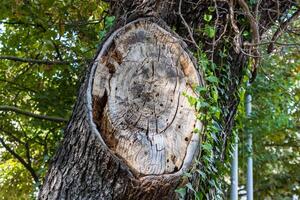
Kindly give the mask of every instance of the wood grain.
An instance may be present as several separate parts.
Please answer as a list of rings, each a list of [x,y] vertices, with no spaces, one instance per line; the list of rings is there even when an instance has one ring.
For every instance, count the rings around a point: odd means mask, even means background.
[[[194,110],[183,94],[194,96],[192,86],[200,84],[199,76],[188,54],[183,48],[177,38],[156,24],[151,22],[142,20],[131,24],[117,33],[107,48],[106,53],[97,58],[98,64],[95,72],[92,95],[94,100],[93,111],[94,120],[100,130],[101,135],[107,146],[118,156],[125,161],[130,168],[137,174],[144,175],[155,175],[172,173],[177,171],[184,165],[187,149],[194,135],[193,130],[197,123]],[[197,127],[201,126],[198,121]]]

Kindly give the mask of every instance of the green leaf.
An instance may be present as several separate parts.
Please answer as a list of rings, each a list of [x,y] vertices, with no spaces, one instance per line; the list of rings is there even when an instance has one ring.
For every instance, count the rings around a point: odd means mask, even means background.
[[[192,106],[196,104],[197,100],[196,98],[192,96],[188,96],[188,103],[189,101],[190,105],[192,105]]]
[[[204,31],[205,35],[209,37],[209,38],[213,38],[214,37],[216,32],[215,28],[209,25],[206,25],[204,29]]]
[[[184,199],[186,195],[186,188],[179,188],[174,191],[180,195],[180,199]]]
[[[99,37],[101,41],[105,36],[107,32],[106,30],[103,30],[99,32]]]
[[[115,20],[115,16],[107,16],[105,19],[106,26],[108,27],[108,28],[112,26]]]
[[[212,19],[212,15],[205,14],[204,16],[204,20],[207,22],[211,21]]]
[[[213,150],[212,149],[212,145],[209,143],[204,143],[202,146],[203,149],[209,151]]]
[[[196,110],[199,111],[200,111],[201,108],[208,108],[210,106],[207,102],[201,101],[197,101],[196,104]]]
[[[191,190],[191,191],[196,192],[191,183],[190,182],[186,184],[186,187]]]
[[[195,90],[197,91],[195,92],[202,93],[207,91],[206,87],[201,86],[197,86]]]
[[[211,83],[218,83],[218,78],[215,76],[212,75],[208,77],[205,79]]]
[[[196,200],[202,200],[204,197],[201,191],[197,192],[196,191],[195,198],[196,196]]]
[[[194,128],[193,131],[195,133],[199,133],[201,131],[197,128]]]
[[[215,11],[215,7],[213,6],[209,6],[208,9],[210,12],[214,12]]]
[[[242,35],[246,38],[249,38],[250,34],[249,31],[245,31],[247,30],[243,31]]]
[[[204,179],[208,178],[207,177],[206,174],[202,171],[201,170],[197,170],[198,174],[200,174],[200,176]]]

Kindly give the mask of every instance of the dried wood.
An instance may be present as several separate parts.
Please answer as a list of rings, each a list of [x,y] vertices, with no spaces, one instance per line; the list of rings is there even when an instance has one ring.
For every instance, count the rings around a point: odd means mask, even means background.
[[[125,161],[135,174],[142,175],[155,175],[172,173],[180,170],[187,158],[186,162],[190,162],[196,150],[196,145],[198,138],[193,131],[196,126],[201,128],[201,124],[196,119],[195,111],[188,102],[187,97],[182,95],[195,96],[192,87],[201,83],[200,78],[188,54],[181,45],[180,40],[156,24],[145,20],[139,20],[118,31],[107,46],[104,55],[99,54],[95,73],[92,93],[94,101],[93,110],[94,120],[105,143],[116,155]],[[194,147],[188,153],[193,155],[187,155],[187,151],[189,145]]]

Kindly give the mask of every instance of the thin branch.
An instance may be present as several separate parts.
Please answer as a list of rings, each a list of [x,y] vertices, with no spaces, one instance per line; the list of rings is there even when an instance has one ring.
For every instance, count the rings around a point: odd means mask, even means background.
[[[61,62],[63,59],[59,49],[59,45],[58,45],[53,41],[50,42],[53,44],[53,45],[57,55],[57,59],[58,57]],[[59,39],[59,41],[61,37],[60,35]]]
[[[252,43],[259,44],[260,42],[259,26],[257,21],[255,17],[252,15],[248,5],[245,1],[246,0],[238,0],[239,5],[241,6],[247,17],[250,23],[250,25],[252,32]],[[257,68],[257,67],[259,63],[260,54],[258,48],[255,46],[254,45],[252,49],[253,53],[252,53],[254,56],[254,62],[252,72],[252,76],[250,80],[250,82],[253,82],[256,76]],[[251,52],[250,53],[251,55]]]
[[[45,115],[41,115],[33,113],[28,111],[22,110],[18,108],[13,106],[1,105],[0,106],[0,111],[10,111],[23,115],[39,119],[51,121],[60,123],[63,122],[68,122],[68,120],[63,118],[58,117],[54,117]]]
[[[213,45],[215,45],[219,42],[226,32],[227,31],[228,21],[228,13],[226,16],[226,23],[224,27],[224,30],[223,31],[215,41]]]
[[[272,43],[280,46],[300,46],[300,43],[295,43],[297,42],[293,43],[285,43],[277,42],[265,41],[267,42],[262,42],[258,44],[250,43],[246,43],[245,41],[244,45],[245,47],[248,46],[260,46],[267,45]]]
[[[182,2],[182,0],[180,0],[179,4],[179,8],[178,12],[181,19],[182,19],[183,23],[185,26],[189,34],[190,38],[195,46],[196,46],[198,50],[199,48],[199,47],[194,39],[193,34],[190,27],[189,26],[183,16],[181,12]]]
[[[103,17],[102,17],[97,20],[91,20],[83,21],[85,20],[79,21],[67,22],[63,23],[64,25],[69,26],[83,26],[90,25],[94,25],[98,24],[102,22],[106,16],[105,14]]]
[[[75,26],[79,26],[94,25],[101,23],[105,17],[102,17],[97,20],[89,20],[73,21],[60,23],[63,25],[71,27]],[[41,24],[37,24],[28,22],[16,21],[0,21],[0,24],[17,25],[21,25],[37,27],[41,27],[45,30],[46,30]],[[58,25],[53,23],[52,23],[51,25]]]
[[[23,58],[12,56],[0,56],[0,60],[9,60],[19,62],[27,63],[38,64],[55,65],[65,65],[70,64],[75,62],[79,62],[83,60],[77,59],[76,61],[76,59],[71,61],[67,61],[49,60],[42,60],[27,58]]]
[[[229,6],[230,19],[231,25],[235,33],[234,40],[233,38],[234,46],[234,50],[237,54],[240,53],[241,45],[241,33],[238,27],[235,22],[234,15],[234,9],[233,0],[231,0],[228,2]]]
[[[28,142],[26,142],[24,146],[25,146],[26,152],[26,156],[28,164],[31,166],[31,157],[30,150],[30,146]]]
[[[247,4],[244,0],[238,0],[239,5],[241,6],[245,13],[250,23],[251,28],[253,35],[253,41],[254,43],[258,43],[260,42],[259,27],[255,17],[251,14],[250,10]]]
[[[15,88],[17,88],[21,90],[25,90],[36,93],[37,91],[34,90],[30,88],[26,87],[23,86],[19,84],[12,81],[11,81],[4,79],[0,79],[0,82],[4,82],[15,86]]]
[[[13,156],[28,170],[32,176],[34,180],[38,185],[39,183],[39,179],[37,175],[31,165],[28,163],[19,155],[11,148],[4,142],[3,138],[0,137],[0,142],[5,149]]]
[[[300,148],[300,145],[296,142],[294,143],[280,143],[282,144],[278,143],[280,144],[276,143],[265,143],[264,146],[267,147],[280,147],[285,148],[283,147],[289,148],[291,147],[296,148]]]
[[[3,129],[3,127],[0,127],[0,131],[4,132],[6,134],[10,137],[15,141],[19,143],[20,144],[25,145],[25,142],[21,141],[19,137],[15,136],[12,132],[6,131],[8,130]]]
[[[0,24],[16,25],[31,26],[35,27],[40,28],[45,32],[47,30],[42,24],[38,23],[35,24],[35,23],[24,22],[20,21],[0,21]]]
[[[217,28],[219,20],[219,13],[218,6],[216,0],[213,0],[216,13],[216,20],[214,22],[214,29],[217,30]],[[214,35],[213,39],[213,43],[214,45],[212,45],[212,49],[211,58],[212,63],[214,63],[215,45],[216,46],[215,44],[216,42],[216,35]]]
[[[0,24],[17,25],[23,25],[36,26],[36,24],[32,23],[27,23],[20,21],[0,21]]]
[[[261,67],[261,70],[264,75],[267,79],[272,81],[276,84],[278,84],[276,85],[282,89],[282,93],[286,94],[289,96],[287,97],[293,98],[294,96],[294,95],[283,87],[281,83],[276,80],[265,71],[263,67]]]
[[[271,43],[269,44],[267,52],[270,53],[274,50],[274,44],[280,36],[288,26],[289,24],[300,16],[300,10],[297,10],[291,17],[281,24],[274,34],[271,40]]]

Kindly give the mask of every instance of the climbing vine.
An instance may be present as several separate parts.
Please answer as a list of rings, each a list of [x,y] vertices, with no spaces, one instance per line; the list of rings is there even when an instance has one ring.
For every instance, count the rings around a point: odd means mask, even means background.
[[[195,163],[192,169],[186,175],[187,182],[184,187],[176,189],[182,200],[191,194],[198,200],[207,199],[223,199],[227,197],[227,192],[230,175],[230,163],[232,150],[235,136],[239,127],[240,120],[235,121],[238,126],[229,125],[228,123],[235,115],[235,119],[240,119],[239,116],[244,114],[244,104],[238,102],[244,102],[245,90],[244,85],[257,63],[257,57],[251,57],[240,60],[238,64],[240,76],[238,77],[234,75],[232,59],[230,50],[238,54],[242,52],[251,52],[251,48],[247,49],[241,49],[241,40],[251,42],[252,37],[250,35],[253,31],[249,23],[249,19],[245,16],[234,17],[234,11],[230,10],[230,18],[228,18],[235,35],[225,34],[227,30],[227,23],[222,29],[218,28],[218,23],[221,21],[217,3],[215,2],[208,8],[206,13],[203,14],[202,29],[196,30],[200,40],[196,50],[194,55],[198,61],[197,65],[202,73],[205,80],[205,85],[199,86],[194,86],[194,90],[197,95],[196,97],[185,95],[189,102],[195,109],[197,113],[197,118],[203,125],[203,130],[194,129],[194,132],[200,135],[201,140],[199,156],[195,159]],[[216,45],[222,39],[222,45]],[[205,37],[206,42],[200,39]],[[230,3],[231,10],[234,6]],[[237,29],[237,23],[241,29]],[[207,44],[212,45],[207,48]]]
[[[222,89],[222,80],[216,76],[216,71],[217,65],[209,59],[203,51],[198,50],[196,54],[199,68],[203,71],[206,83],[204,86],[195,86],[194,89],[198,97],[189,96],[185,95],[189,102],[197,111],[197,119],[203,123],[204,130],[200,130],[196,128],[194,131],[196,134],[200,134],[201,140],[200,155],[195,159],[195,164],[191,171],[184,175],[190,180],[196,176],[199,181],[197,181],[198,185],[191,185],[192,180],[186,184],[184,188],[176,189],[181,199],[184,199],[188,192],[192,192],[196,200],[209,199],[224,199],[228,184],[230,169],[230,162],[231,156],[225,156],[223,159],[222,154],[231,155],[234,141],[233,137],[229,137],[226,147],[223,142],[225,141],[221,140],[224,129],[223,116],[226,111],[222,110],[222,105],[220,105],[220,93],[225,93]],[[237,95],[239,99],[243,102],[245,94],[245,89],[241,86]],[[236,119],[239,115],[244,113],[243,104],[240,104],[237,109]],[[232,133],[234,137],[237,131],[233,129]],[[244,78],[243,82],[248,79]]]

